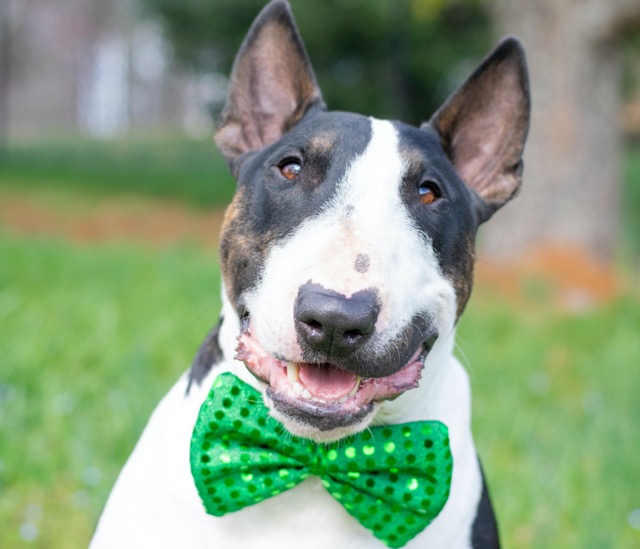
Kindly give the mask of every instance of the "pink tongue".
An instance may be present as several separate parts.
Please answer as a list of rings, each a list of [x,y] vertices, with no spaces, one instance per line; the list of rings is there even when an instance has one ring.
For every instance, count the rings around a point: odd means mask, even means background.
[[[299,378],[302,384],[307,388],[311,395],[324,400],[338,400],[348,394],[355,386],[357,382],[357,375],[353,373],[347,372],[325,365],[299,363]]]

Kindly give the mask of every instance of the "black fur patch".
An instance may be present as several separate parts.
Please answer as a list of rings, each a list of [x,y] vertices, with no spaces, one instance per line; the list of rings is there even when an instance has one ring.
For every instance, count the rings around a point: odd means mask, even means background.
[[[219,363],[223,360],[224,356],[219,344],[219,332],[224,318],[221,317],[216,325],[207,336],[196,353],[189,372],[189,379],[186,394],[188,394],[193,383],[200,385],[211,370],[213,366]]]
[[[474,522],[472,528],[472,547],[475,549],[499,549],[500,545],[498,529],[488,490],[485,479],[484,473],[481,468],[482,480],[483,484],[481,498],[478,505]]]

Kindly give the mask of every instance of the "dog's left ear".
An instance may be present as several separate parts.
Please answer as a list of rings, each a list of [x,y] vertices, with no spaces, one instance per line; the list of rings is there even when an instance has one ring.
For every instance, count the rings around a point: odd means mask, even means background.
[[[517,39],[510,37],[501,41],[463,85],[455,92],[433,116],[428,124],[438,132],[444,150],[462,179],[480,198],[478,206],[479,221],[484,222],[500,207],[513,197],[520,188],[523,167],[522,156],[529,125],[530,103],[528,72],[523,47]]]
[[[245,39],[235,60],[231,75],[229,91],[226,104],[222,112],[214,139],[234,174],[239,166],[240,157],[245,153],[260,149],[273,143],[296,124],[310,109],[324,109],[324,103],[306,52],[287,2],[280,0],[274,0],[263,9],[254,22]]]

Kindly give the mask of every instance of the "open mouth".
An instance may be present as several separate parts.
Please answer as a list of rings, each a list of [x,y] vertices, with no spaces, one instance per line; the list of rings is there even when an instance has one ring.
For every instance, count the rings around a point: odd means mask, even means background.
[[[294,362],[278,359],[266,352],[247,326],[238,338],[236,359],[241,360],[254,376],[268,385],[266,393],[275,408],[286,416],[324,431],[354,424],[360,421],[374,409],[375,403],[394,398],[406,391],[418,386],[426,352],[422,344],[415,352],[407,363],[396,372],[385,377],[362,377],[355,373],[340,369],[330,363],[316,363]]]

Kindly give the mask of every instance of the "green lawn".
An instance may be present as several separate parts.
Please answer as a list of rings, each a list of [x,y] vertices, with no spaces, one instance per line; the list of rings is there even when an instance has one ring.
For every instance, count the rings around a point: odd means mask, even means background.
[[[474,389],[474,429],[503,529],[504,540],[509,548],[640,548],[640,530],[630,527],[629,514],[640,507],[640,299],[637,294],[627,296],[608,306],[577,316],[560,313],[540,303],[535,309],[514,309],[507,303],[485,299],[480,295],[473,299],[460,328],[458,346],[466,357]]]
[[[154,251],[126,244],[86,247],[38,239],[26,239],[3,235],[0,244],[0,547],[84,548],[109,489],[155,404],[188,364],[202,338],[217,316],[219,281],[215,257],[189,245]],[[562,314],[546,304],[522,307],[480,293],[473,298],[459,331],[459,351],[470,371],[474,388],[475,434],[490,481],[506,544],[510,548],[634,548],[640,545],[640,531],[629,526],[628,515],[640,506],[640,399],[637,392],[640,387],[640,296],[631,294],[606,307],[577,316]]]
[[[219,305],[219,275],[215,255],[189,243],[162,248],[122,243],[81,246],[50,239],[18,237],[0,228],[0,548],[85,548],[110,487],[157,401],[188,366],[198,345],[216,318]],[[478,288],[459,329],[458,352],[469,369],[474,390],[474,432],[489,480],[506,548],[637,548],[640,542],[640,291],[630,290],[614,303],[573,316],[557,311],[542,297],[534,303],[512,303]],[[149,195],[208,207],[226,202],[234,186],[211,142],[196,143],[167,138],[154,141],[15,146],[0,160],[0,187],[42,199],[42,203],[66,212],[76,204],[99,204],[103,197]],[[627,152],[624,197],[624,248],[631,267],[640,255],[640,148]]]
[[[120,467],[136,441],[154,405],[189,364],[198,344],[216,320],[219,306],[219,279],[215,257],[190,246],[153,252],[136,246],[77,247],[54,241],[24,240],[0,235],[0,457],[0,547],[11,548],[25,546],[62,548],[85,547],[97,516]],[[24,544],[20,534],[32,535],[34,526],[39,534],[35,543]]]
[[[0,157],[0,188],[41,189],[63,188],[101,196],[128,193],[181,200],[200,207],[227,204],[236,188],[223,160],[212,140],[197,141],[168,136],[152,138],[125,138],[121,140],[103,141],[73,139],[10,145]]]

